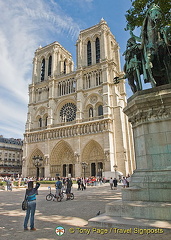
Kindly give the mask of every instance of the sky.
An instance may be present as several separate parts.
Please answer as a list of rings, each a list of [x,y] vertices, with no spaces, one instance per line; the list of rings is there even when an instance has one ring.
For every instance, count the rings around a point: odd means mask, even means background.
[[[125,15],[127,10],[131,7],[131,0],[45,0],[0,0],[1,17],[0,18],[0,134],[7,138],[19,138],[23,139],[23,135],[25,131],[25,125],[27,117],[28,105],[28,86],[32,81],[32,62],[35,50],[40,46],[45,46],[55,41],[59,42],[61,45],[71,53],[76,67],[76,42],[80,31],[90,27],[99,23],[102,18],[106,21],[116,39],[120,46],[121,64],[121,70],[123,70],[124,60],[122,55],[126,48],[126,43],[129,37],[129,32],[125,31],[126,23]],[[126,87],[128,96],[132,93],[128,86]]]

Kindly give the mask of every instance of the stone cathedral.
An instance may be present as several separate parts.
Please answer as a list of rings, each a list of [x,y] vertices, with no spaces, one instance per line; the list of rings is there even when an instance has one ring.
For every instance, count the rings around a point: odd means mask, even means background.
[[[33,162],[33,157],[38,156],[43,159],[40,169],[40,177],[54,177],[58,176],[65,177],[79,177],[84,176],[111,177],[112,172],[117,171],[125,176],[132,173],[135,167],[132,135],[132,131],[126,115],[123,113],[123,109],[126,105],[126,99],[125,84],[124,80],[117,84],[113,84],[114,77],[122,77],[123,73],[120,69],[120,60],[119,47],[105,20],[103,18],[98,24],[87,29],[80,31],[76,44],[77,62],[76,70],[74,72],[74,65],[71,54],[61,45],[57,42],[48,45],[37,49],[33,60],[33,67],[32,82],[29,86],[29,96],[28,113],[24,138],[23,167],[22,176],[36,176],[36,168]],[[84,163],[86,163],[86,167],[82,168]]]

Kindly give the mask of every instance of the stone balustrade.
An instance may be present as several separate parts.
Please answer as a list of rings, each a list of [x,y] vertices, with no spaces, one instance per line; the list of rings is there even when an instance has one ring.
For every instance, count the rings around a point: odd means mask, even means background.
[[[78,123],[76,123],[72,125],[62,125],[55,127],[50,126],[52,127],[42,130],[42,128],[40,133],[39,130],[35,130],[30,132],[26,132],[25,135],[25,142],[30,143],[35,142],[44,141],[48,139],[55,139],[66,138],[81,135],[87,135],[97,133],[99,132],[110,131],[111,127],[112,126],[110,126],[112,122],[111,119],[98,119],[100,120],[86,122]]]

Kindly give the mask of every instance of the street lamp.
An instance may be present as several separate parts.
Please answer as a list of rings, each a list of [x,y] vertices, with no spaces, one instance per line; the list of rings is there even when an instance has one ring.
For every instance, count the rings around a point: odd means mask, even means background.
[[[41,156],[37,155],[38,156],[34,156],[33,159],[32,157],[34,165],[37,169],[36,179],[38,182],[39,176],[39,169],[41,165],[42,167],[42,163],[43,159]]]
[[[88,164],[85,162],[80,163],[82,164],[82,166],[84,173],[84,180],[85,178],[85,168],[86,168]]]
[[[117,167],[116,163],[113,167],[115,172],[115,179],[116,177],[116,173],[118,165]]]

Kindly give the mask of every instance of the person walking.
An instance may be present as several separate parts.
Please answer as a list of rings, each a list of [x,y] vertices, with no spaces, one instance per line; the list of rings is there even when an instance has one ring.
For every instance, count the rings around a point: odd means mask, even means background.
[[[113,182],[114,188],[115,191],[117,188],[117,184],[118,182],[116,178],[114,178]]]
[[[129,175],[128,176],[126,179],[127,181],[127,187],[129,187],[129,184],[131,179]]]
[[[110,183],[111,190],[113,190],[113,180],[111,176]]]
[[[78,186],[77,190],[81,190],[81,179],[79,177],[77,181]]]
[[[26,189],[26,198],[28,202],[28,207],[26,211],[26,215],[24,221],[24,229],[25,231],[28,230],[28,227],[27,227],[29,219],[30,217],[30,229],[31,231],[35,231],[37,229],[34,226],[34,218],[36,207],[36,194],[38,189],[40,185],[40,183],[36,182],[36,186],[37,187],[33,188],[33,181],[29,181],[28,184],[28,189]]]
[[[85,183],[84,178],[81,178],[81,187],[82,191],[85,190]]]

